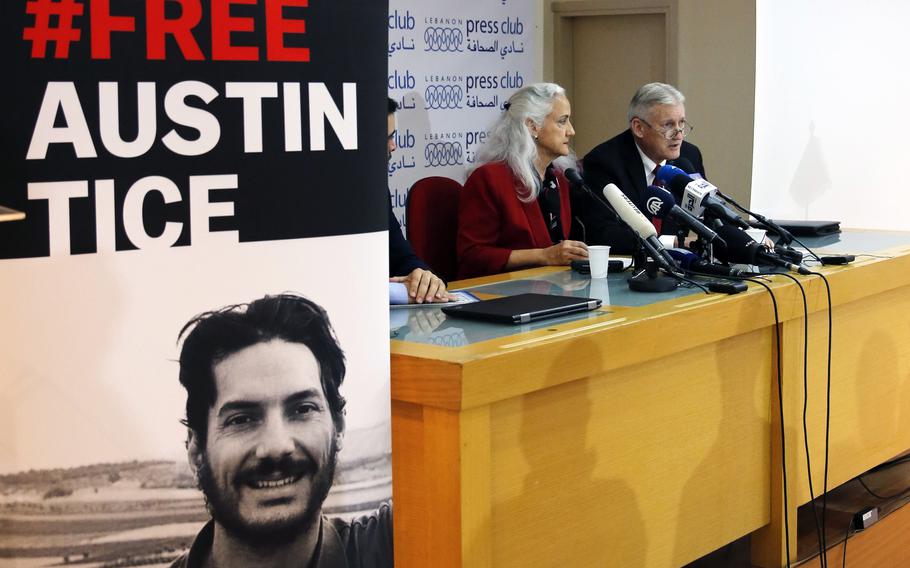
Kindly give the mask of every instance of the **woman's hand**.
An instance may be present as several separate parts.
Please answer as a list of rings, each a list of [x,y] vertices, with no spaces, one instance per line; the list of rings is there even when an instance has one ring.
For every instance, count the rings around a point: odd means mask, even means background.
[[[565,240],[543,250],[546,265],[567,265],[573,260],[584,260],[588,259],[588,254],[587,245],[583,242],[571,240]]]

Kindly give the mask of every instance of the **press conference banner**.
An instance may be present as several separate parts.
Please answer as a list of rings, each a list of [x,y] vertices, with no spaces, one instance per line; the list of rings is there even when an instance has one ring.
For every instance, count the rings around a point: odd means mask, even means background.
[[[463,182],[489,127],[503,109],[503,105],[510,95],[520,87],[539,80],[535,73],[537,3],[520,0],[467,0],[455,3],[442,0],[391,0],[388,18],[388,89],[391,97],[397,100],[402,108],[397,115],[396,151],[388,165],[388,181],[396,213],[405,228],[405,206],[408,189],[419,179],[430,176],[444,176]]]
[[[166,565],[185,550],[209,515],[188,464],[184,418],[186,394],[178,381],[179,331],[197,314],[286,292],[302,295],[325,309],[348,366],[341,392],[347,399],[344,445],[323,513],[332,516],[372,511],[391,497],[387,284],[386,189],[387,3],[350,0],[27,0],[2,3],[3,88],[1,205],[24,212],[26,219],[0,223],[0,295],[3,301],[0,350],[0,564],[40,566],[78,562],[109,566]]]

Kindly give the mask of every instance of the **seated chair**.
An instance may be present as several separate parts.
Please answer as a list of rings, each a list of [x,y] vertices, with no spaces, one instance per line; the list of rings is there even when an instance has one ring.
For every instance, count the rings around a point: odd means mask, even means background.
[[[415,253],[428,264],[434,273],[449,282],[456,278],[457,270],[456,243],[459,192],[462,188],[461,184],[449,178],[434,176],[419,180],[410,189],[406,203],[407,225],[407,237]]]

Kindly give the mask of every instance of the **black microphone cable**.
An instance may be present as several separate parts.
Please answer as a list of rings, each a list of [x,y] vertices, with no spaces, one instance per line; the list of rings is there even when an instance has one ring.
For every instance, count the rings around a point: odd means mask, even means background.
[[[905,489],[897,493],[890,495],[882,495],[870,488],[862,477],[867,475],[906,463],[910,460],[910,456],[905,455],[883,463],[855,477],[855,478],[868,493],[879,500],[891,502],[902,499],[910,495],[910,488]],[[845,536],[842,563],[842,568],[846,567],[846,551],[847,541],[851,535],[864,529],[855,527],[851,517],[851,522],[847,529]]]
[[[564,171],[564,175],[569,183],[570,187],[570,191],[575,190],[576,194],[579,192],[590,198],[605,212],[612,221],[615,221],[637,241],[639,237],[621,218],[605,198],[601,195],[596,194],[586,183],[575,168],[569,168]],[[584,237],[583,241],[587,243],[587,231],[586,227],[579,217],[575,216],[575,220],[581,227]]]
[[[823,281],[826,290],[827,308],[828,339],[827,344],[826,379],[825,423],[824,466],[822,504],[822,514],[821,519],[823,544],[827,550],[826,522],[829,463],[830,433],[831,387],[831,366],[833,327],[832,301],[830,283],[823,274],[816,272],[810,272],[810,274],[818,277]]]
[[[788,273],[779,274],[791,279],[800,290],[803,307],[803,397],[802,418],[808,485],[810,496],[810,503],[815,524],[819,553],[820,568],[827,568],[826,550],[819,516],[815,502],[807,422],[808,396],[808,321],[809,317],[806,292],[799,279]]]
[[[829,468],[831,392],[831,366],[833,331],[833,324],[832,301],[830,283],[823,274],[816,272],[808,272],[808,274],[819,277],[825,285],[827,306],[827,323],[828,329],[827,338],[826,361],[825,406],[824,465],[821,517],[820,521],[821,529],[821,546],[824,551],[824,566],[827,566],[826,558],[827,544],[827,529],[826,525],[827,511],[828,478]],[[808,326],[808,314],[804,313],[804,325]],[[808,466],[808,437],[804,431],[807,447],[807,468]],[[804,398],[804,428],[806,419],[805,400]],[[808,334],[805,330],[806,344],[805,349],[808,349],[807,344]],[[810,492],[812,492],[811,469],[810,471]],[[795,280],[797,279],[788,274],[783,275]],[[815,505],[813,499],[812,506],[815,514]],[[800,290],[804,293],[802,286],[798,283]],[[803,382],[807,381],[805,374]],[[804,389],[808,388],[804,384]]]
[[[730,203],[740,210],[756,219],[761,223],[765,225],[765,227],[774,232],[779,232],[776,228],[768,223],[768,219],[759,214],[755,213],[741,205],[733,199],[719,190],[716,192],[726,201]],[[817,261],[824,266],[825,262],[814,251],[793,235],[787,231],[787,237],[790,238],[802,247]]]
[[[704,291],[707,294],[711,294],[709,288],[694,280],[686,277],[684,274],[689,271],[683,271],[683,274],[670,273],[671,276],[677,279],[681,282],[685,283],[691,286],[697,287]],[[681,271],[684,269],[680,269]]]
[[[686,276],[697,276],[710,279],[706,287],[696,283],[700,287],[708,292],[717,292],[729,294],[733,294],[745,291],[744,289],[725,289],[719,285],[716,279],[727,280],[738,282],[743,282],[749,280],[744,276],[747,272],[741,275],[714,273],[691,268],[691,266],[686,268],[680,267],[680,269]]]
[[[679,272],[668,270],[660,266],[664,273],[682,283],[686,284],[690,287],[695,287],[699,288],[707,294],[710,294],[711,290],[706,286],[686,276],[688,274],[692,274],[702,276],[710,276],[710,275],[678,267]],[[647,268],[642,268],[632,276],[634,277],[646,272]],[[652,257],[659,254],[655,252],[651,254]]]
[[[744,280],[757,284],[765,288],[771,298],[774,315],[774,333],[776,348],[777,379],[780,426],[781,460],[783,499],[783,511],[785,534],[786,556],[786,567],[791,568],[791,555],[789,537],[790,532],[789,519],[789,506],[786,461],[786,449],[784,413],[782,383],[782,363],[779,310],[777,301],[773,291],[769,285],[757,278],[744,278]]]
[[[757,274],[756,277],[715,275],[689,270],[689,273],[731,280],[749,282],[763,286],[771,298],[774,316],[774,333],[776,348],[776,361],[780,431],[781,453],[781,467],[783,498],[783,513],[784,521],[787,568],[791,568],[789,533],[790,535],[788,489],[786,459],[786,433],[784,412],[781,341],[780,334],[780,322],[778,304],[773,291],[770,286],[761,280],[765,275]],[[828,437],[828,422],[826,422],[825,471],[825,487],[827,487],[827,459]],[[804,340],[804,393],[807,393],[807,377],[805,373],[805,362],[807,355],[808,343]],[[804,317],[804,335],[808,336],[808,317]],[[820,534],[820,547],[825,545],[824,534],[823,529]],[[808,310],[803,288],[799,286],[803,293],[805,316]],[[830,383],[830,348],[829,350],[828,370]],[[804,428],[806,418],[804,401]],[[812,492],[810,475],[810,493]],[[824,522],[824,510],[821,523]],[[792,275],[785,275],[796,280]],[[819,520],[815,519],[818,528]],[[809,462],[807,453],[807,467]]]
[[[851,535],[861,531],[862,529],[854,529],[853,524],[853,518],[851,517],[845,532],[845,538],[843,544],[843,550],[842,563],[841,568],[846,568],[846,562],[847,542]]]

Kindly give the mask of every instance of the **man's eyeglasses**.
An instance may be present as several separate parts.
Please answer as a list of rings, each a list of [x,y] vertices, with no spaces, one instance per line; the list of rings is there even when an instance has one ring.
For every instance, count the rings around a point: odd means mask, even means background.
[[[651,125],[646,121],[639,117],[633,117],[636,118],[650,128],[661,134],[665,139],[670,140],[676,137],[677,134],[682,134],[683,138],[687,137],[695,128],[687,122],[682,121],[678,127],[662,127],[658,128]]]

